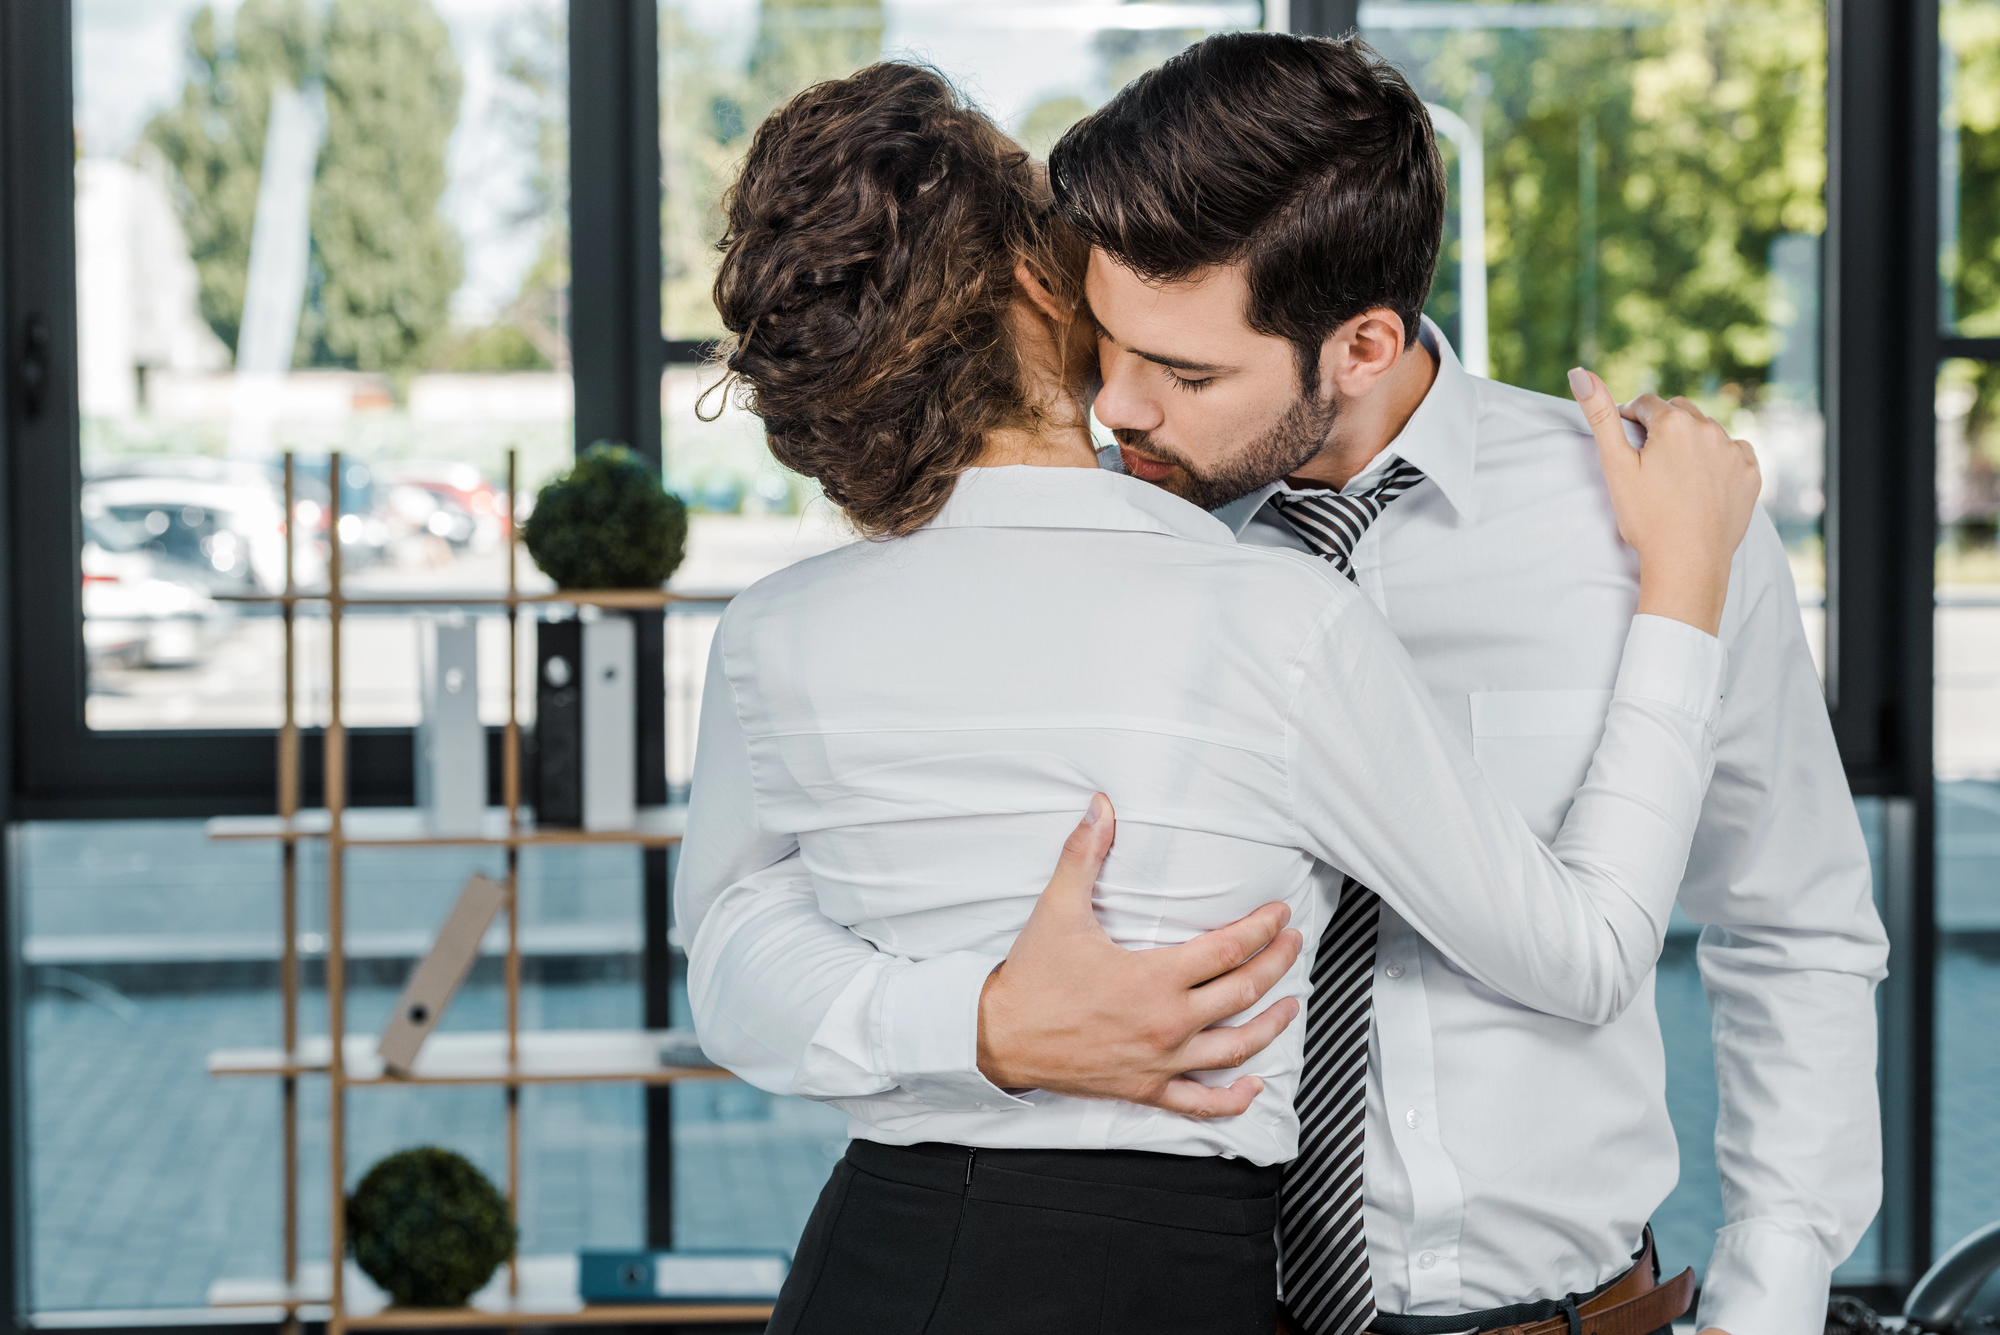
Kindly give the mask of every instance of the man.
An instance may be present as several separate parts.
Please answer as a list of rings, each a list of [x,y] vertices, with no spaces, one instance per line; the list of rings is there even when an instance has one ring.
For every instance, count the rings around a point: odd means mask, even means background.
[[[1218,511],[1246,541],[1297,547],[1330,560],[1380,606],[1488,773],[1545,839],[1553,837],[1591,759],[1638,584],[1618,538],[1583,420],[1573,406],[1470,377],[1420,313],[1436,265],[1445,199],[1441,165],[1420,100],[1362,44],[1247,33],[1208,40],[1138,81],[1064,137],[1050,160],[1060,208],[1093,244],[1087,290],[1102,332],[1099,418],[1117,433],[1126,470]],[[1309,1335],[1570,1328],[1650,1284],[1643,1227],[1678,1175],[1651,989],[1607,1025],[1590,1026],[1525,1010],[1455,968],[1364,888],[1348,886],[1331,920],[1351,935],[1320,948],[1315,994],[1365,997],[1360,1008],[1309,1007],[1300,1157],[1287,1180],[1280,1225],[1286,1304]],[[1731,655],[1716,767],[1680,902],[1705,929],[1699,958],[1713,1008],[1721,1109],[1717,1146],[1728,1218],[1709,1266],[1701,1323],[1739,1335],[1801,1335],[1821,1329],[1831,1268],[1853,1248],[1879,1197],[1872,996],[1886,954],[1862,844],[1775,532],[1760,518],[1740,552],[1720,636]],[[792,859],[729,889],[729,945],[700,966],[705,1039],[794,1075],[791,1088],[820,1098],[893,1086],[935,1107],[1003,1107],[1008,1087],[1129,1099],[1206,1116],[1238,1113],[1250,1096],[1175,1077],[1234,1063],[1240,1035],[1208,1029],[1276,976],[1255,952],[1283,926],[1272,912],[1119,968],[1088,928],[1025,932],[1006,960],[923,964],[876,955],[813,907],[809,878]],[[860,951],[851,986],[816,1011],[784,991],[795,962],[824,951]],[[1366,1036],[1366,1072],[1350,1081],[1315,1055]],[[1072,888],[1102,854],[1071,842],[1056,881]]]

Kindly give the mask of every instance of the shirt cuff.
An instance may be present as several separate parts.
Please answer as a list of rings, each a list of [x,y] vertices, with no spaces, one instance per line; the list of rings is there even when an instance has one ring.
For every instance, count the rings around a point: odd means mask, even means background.
[[[1633,618],[1615,688],[1615,696],[1642,698],[1662,703],[1698,718],[1712,728],[1719,715],[1727,666],[1727,652],[1719,639],[1681,621],[1643,613]]]
[[[1822,1335],[1830,1291],[1831,1265],[1823,1246],[1809,1230],[1768,1222],[1753,1221],[1722,1228],[1702,1289],[1697,1329],[1715,1327],[1734,1335]]]
[[[994,1086],[978,1069],[978,1024],[980,996],[987,978],[1004,957],[961,951],[910,964],[892,971],[883,981],[870,1018],[874,1049],[880,1054],[884,1071],[901,1089],[930,1108],[941,1111],[998,1111],[1032,1106]]]

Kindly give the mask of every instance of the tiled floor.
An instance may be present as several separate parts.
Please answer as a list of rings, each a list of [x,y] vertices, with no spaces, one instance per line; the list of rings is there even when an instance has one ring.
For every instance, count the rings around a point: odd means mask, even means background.
[[[273,1274],[278,1264],[278,1093],[271,1082],[207,1077],[202,1054],[216,1046],[269,1044],[277,1031],[277,997],[266,987],[227,986],[219,965],[190,963],[142,988],[106,986],[103,970],[39,968],[27,1015],[33,1303],[39,1309],[198,1306],[211,1278]],[[270,850],[208,844],[196,823],[24,826],[19,847],[30,933],[43,943],[106,934],[203,938],[275,931]],[[675,1095],[676,1236],[687,1246],[789,1248],[845,1139],[844,1119],[827,1109],[721,1082],[680,1086]],[[639,1243],[643,1216],[643,1106],[638,1090],[616,1086],[534,1089],[524,1095],[523,1249],[539,1252]],[[2000,955],[1990,935],[1957,934],[1940,962],[1939,1239],[1945,1242],[2000,1213],[2000,1048],[1989,1041],[1993,1016],[2000,1013]],[[1689,940],[1676,940],[1663,960],[1658,982],[1671,1108],[1682,1145],[1682,1182],[1654,1220],[1667,1263],[1704,1265],[1721,1212],[1710,1141],[1715,1107],[1705,1006]],[[353,1174],[397,1147],[436,1142],[461,1151],[496,1179],[502,1174],[501,1097],[496,1090],[357,1090],[348,1100]],[[637,869],[628,856],[591,853],[530,864],[525,899],[531,922],[629,924],[637,918]],[[1940,901],[1952,913],[2000,915],[2000,788],[1986,785],[1947,791]],[[380,926],[423,926],[441,915],[468,863],[459,855],[356,860],[354,903]],[[524,998],[527,1023],[552,1027],[619,1026],[637,1022],[638,986],[629,967],[596,980],[532,985]],[[322,1249],[326,1206],[324,1086],[309,1080],[302,1089],[304,1247]],[[475,981],[446,1018],[452,1027],[490,1027],[499,1021],[498,987]],[[351,991],[351,1024],[363,1030],[379,1023],[394,989],[372,984]]]

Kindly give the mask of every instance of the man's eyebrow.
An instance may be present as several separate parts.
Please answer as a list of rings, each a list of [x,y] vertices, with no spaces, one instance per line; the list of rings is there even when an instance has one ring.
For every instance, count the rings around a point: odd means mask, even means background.
[[[1223,365],[1206,363],[1130,347],[1109,330],[1101,321],[1096,320],[1097,328],[1100,333],[1125,350],[1147,361],[1174,369],[1202,374],[1218,374],[1232,371],[1237,368]]]

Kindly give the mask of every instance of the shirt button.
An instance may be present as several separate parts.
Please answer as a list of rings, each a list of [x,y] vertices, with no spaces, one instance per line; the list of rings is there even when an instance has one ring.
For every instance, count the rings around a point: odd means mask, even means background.
[[[1391,979],[1398,979],[1402,977],[1405,971],[1404,965],[1399,961],[1391,961],[1385,968],[1385,974]]]
[[[1405,1120],[1408,1127],[1413,1130],[1417,1129],[1421,1126],[1423,1121],[1421,1113],[1414,1108],[1407,1111]]]
[[[1418,1261],[1420,1268],[1428,1270],[1436,1265],[1438,1258],[1434,1252],[1426,1251],[1419,1256]]]

